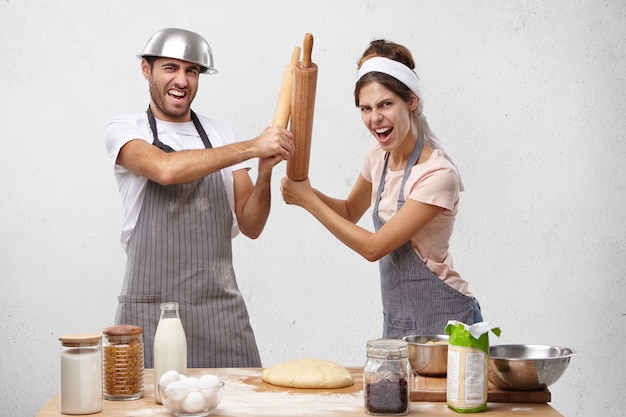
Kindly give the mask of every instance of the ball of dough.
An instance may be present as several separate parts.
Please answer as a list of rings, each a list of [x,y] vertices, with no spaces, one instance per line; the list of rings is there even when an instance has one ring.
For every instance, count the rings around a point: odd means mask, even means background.
[[[352,376],[347,369],[331,361],[312,358],[283,362],[264,369],[262,373],[262,380],[273,385],[296,388],[341,388],[353,385],[354,381]]]

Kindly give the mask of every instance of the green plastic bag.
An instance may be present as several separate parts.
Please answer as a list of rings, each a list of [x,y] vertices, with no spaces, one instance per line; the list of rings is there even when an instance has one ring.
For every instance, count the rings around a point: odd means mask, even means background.
[[[477,323],[471,326],[457,321],[449,321],[444,332],[449,335],[448,351],[447,386],[446,396],[448,407],[460,413],[482,412],[487,410],[489,340],[488,335],[491,330],[496,336],[500,336],[500,328],[485,322]]]

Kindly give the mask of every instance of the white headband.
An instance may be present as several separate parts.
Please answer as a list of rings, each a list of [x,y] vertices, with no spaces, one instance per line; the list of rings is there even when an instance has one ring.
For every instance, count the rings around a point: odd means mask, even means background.
[[[398,80],[408,87],[421,101],[423,97],[419,80],[416,74],[409,67],[402,63],[385,57],[372,57],[364,62],[358,70],[358,80],[364,75],[371,72],[378,72],[386,74]]]
[[[415,72],[403,63],[387,58],[375,56],[365,61],[358,70],[358,79],[370,72],[379,72],[390,76],[401,82],[411,90],[419,99],[419,103],[416,111],[419,116],[419,126],[425,138],[433,147],[441,150],[446,158],[456,167],[456,164],[445,148],[442,142],[432,131],[423,112],[423,105],[424,101],[420,82]],[[460,190],[463,191],[464,187],[459,174],[459,180]]]

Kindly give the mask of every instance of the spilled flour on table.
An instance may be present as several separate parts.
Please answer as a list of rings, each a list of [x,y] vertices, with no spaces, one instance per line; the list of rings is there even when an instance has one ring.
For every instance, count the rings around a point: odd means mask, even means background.
[[[312,394],[283,391],[264,392],[253,386],[238,380],[230,380],[225,378],[226,388],[223,399],[212,415],[221,416],[243,416],[247,415],[262,416],[301,416],[310,415],[319,416],[339,411],[352,412],[363,410],[364,400],[361,391],[353,393],[320,393]],[[251,371],[248,376],[256,376],[259,372]],[[241,370],[238,370],[237,376],[241,377]]]

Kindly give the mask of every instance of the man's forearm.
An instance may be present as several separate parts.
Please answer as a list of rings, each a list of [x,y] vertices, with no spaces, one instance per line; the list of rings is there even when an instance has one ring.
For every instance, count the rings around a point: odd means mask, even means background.
[[[242,142],[210,149],[181,151],[169,154],[170,159],[163,167],[163,177],[162,181],[166,184],[173,184],[189,182],[200,178],[222,169],[253,158],[258,156],[249,142]]]
[[[255,239],[260,235],[263,230],[269,215],[271,206],[271,179],[272,173],[271,169],[264,172],[259,172],[256,182],[243,208],[241,216],[238,217],[239,221],[239,226],[242,233],[251,238]]]

